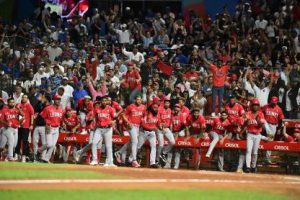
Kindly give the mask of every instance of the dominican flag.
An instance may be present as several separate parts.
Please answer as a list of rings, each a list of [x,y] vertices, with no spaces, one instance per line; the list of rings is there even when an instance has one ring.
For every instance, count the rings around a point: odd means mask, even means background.
[[[73,16],[78,13],[78,15],[82,17],[88,10],[89,8],[89,1],[87,0],[80,0],[72,9],[69,13],[70,14],[68,14],[64,16],[61,17],[64,18],[68,18]]]

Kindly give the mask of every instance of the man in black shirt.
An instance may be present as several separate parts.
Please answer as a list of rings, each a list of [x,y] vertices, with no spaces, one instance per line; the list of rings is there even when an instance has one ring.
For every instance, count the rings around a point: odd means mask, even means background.
[[[38,159],[37,153],[38,155],[38,144],[40,139],[43,146],[46,145],[45,123],[45,122],[43,118],[40,114],[44,109],[46,107],[49,105],[50,105],[51,100],[51,96],[47,94],[45,95],[41,95],[37,103],[34,107],[35,112],[37,115],[35,122],[35,128],[33,134],[33,149],[34,153],[33,158],[33,162],[37,162],[39,158]],[[46,153],[46,151],[44,151],[43,150],[42,155]]]

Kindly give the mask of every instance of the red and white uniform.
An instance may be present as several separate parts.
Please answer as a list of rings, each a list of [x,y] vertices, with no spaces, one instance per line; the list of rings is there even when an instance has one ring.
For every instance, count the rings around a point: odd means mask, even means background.
[[[18,109],[14,108],[10,109],[9,108],[4,110],[4,119],[8,124],[8,126],[14,128],[18,128],[20,125],[19,117],[21,114],[21,113]]]
[[[96,124],[98,128],[104,128],[102,127],[112,126],[113,119],[117,116],[116,115],[115,109],[114,109],[110,106],[105,106],[105,108],[101,108],[100,106],[96,108],[95,109]]]
[[[161,126],[162,124],[164,128],[169,128],[171,124],[172,112],[170,108],[165,109],[164,107],[159,107],[158,112],[159,123]]]
[[[172,127],[172,132],[175,133],[182,131],[186,125],[186,119],[184,115],[180,113],[176,114],[178,115],[174,115],[173,113],[171,121]]]
[[[85,101],[85,100],[86,99],[82,98],[78,101],[77,105],[77,109],[78,107],[79,111],[86,113],[87,113],[91,110],[93,109],[93,103],[91,100],[86,106]]]
[[[228,128],[228,131],[236,131],[236,130],[239,126],[243,125],[244,121],[242,117],[242,116],[245,112],[243,106],[238,103],[236,103],[232,106],[231,107],[229,103],[225,105],[225,109],[228,115],[228,120],[229,120],[231,124]]]
[[[220,135],[224,134],[225,130],[231,125],[230,121],[227,119],[224,121],[223,121],[218,117],[217,117],[213,119],[212,128],[212,130],[210,130]]]
[[[247,131],[248,133],[259,134],[262,132],[262,125],[260,125],[265,123],[265,121],[264,115],[261,111],[257,111],[257,113],[255,114],[250,111],[246,113],[246,117],[248,121],[247,122]]]
[[[23,128],[29,128],[31,124],[31,119],[34,114],[34,110],[31,104],[27,102],[28,103],[20,103],[15,106],[18,106],[20,108],[24,115],[24,121],[22,125]]]
[[[277,126],[280,121],[282,121],[283,118],[284,120],[284,115],[281,108],[277,105],[274,107],[270,105],[265,105],[267,106],[264,106],[262,110],[264,114],[266,122],[268,122],[270,124],[275,125]]]
[[[144,116],[146,112],[146,108],[145,105],[141,104],[142,105],[138,106],[135,104],[130,104],[126,109],[125,114],[129,122],[134,125],[139,126],[140,126],[142,119]]]
[[[73,114],[69,117],[64,116],[63,121],[63,122],[66,126],[67,131],[72,131],[72,129],[80,123],[80,121],[76,113],[71,113]]]
[[[40,115],[43,117],[47,125],[53,127],[58,127],[60,126],[63,119],[64,111],[60,106],[58,107],[57,107],[53,105],[49,105],[44,109]]]
[[[190,133],[191,135],[200,134],[201,130],[205,130],[206,128],[206,123],[205,118],[201,115],[199,115],[198,119],[193,119],[192,115],[190,115],[189,117],[188,115],[187,122],[187,126],[190,126]]]
[[[147,131],[153,131],[157,129],[158,127],[158,115],[154,116],[151,112],[148,112],[144,118],[142,120],[142,124],[141,124],[144,130]]]

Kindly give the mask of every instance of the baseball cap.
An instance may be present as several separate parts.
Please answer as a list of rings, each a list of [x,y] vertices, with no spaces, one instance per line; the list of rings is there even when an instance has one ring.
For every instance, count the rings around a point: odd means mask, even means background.
[[[157,108],[160,107],[156,104],[152,104],[152,108]]]
[[[87,95],[83,97],[85,98],[83,99],[93,99],[88,95]]]
[[[130,61],[130,62],[127,63],[127,66],[134,66],[134,63]]]
[[[69,78],[67,77],[63,77],[63,80],[69,80]]]
[[[54,95],[53,98],[53,100],[61,100],[61,96],[59,95]]]
[[[165,98],[164,96],[164,101],[170,101],[170,97],[166,96]]]
[[[231,94],[229,95],[229,99],[237,97],[235,95]]]
[[[272,96],[271,99],[271,103],[273,103],[277,104],[279,101],[278,97],[274,96]]]
[[[71,111],[73,109],[69,106],[66,106],[65,109],[67,111]]]
[[[153,101],[160,101],[160,98],[156,97],[155,98],[154,96]]]
[[[256,98],[254,98],[251,103],[253,105],[260,105],[259,100]]]
[[[175,107],[180,108],[181,108],[180,104],[175,104],[176,105],[173,107],[177,108]]]
[[[300,133],[300,129],[296,128],[295,130],[294,128],[294,133]]]

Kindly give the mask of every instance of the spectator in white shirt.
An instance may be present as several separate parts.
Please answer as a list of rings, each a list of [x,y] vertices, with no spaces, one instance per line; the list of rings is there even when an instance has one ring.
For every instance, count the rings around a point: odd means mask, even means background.
[[[250,82],[254,90],[256,98],[258,98],[259,102],[260,102],[260,106],[262,107],[268,104],[268,100],[269,94],[273,84],[273,78],[271,78],[270,84],[266,86],[265,81],[259,81],[259,87],[255,84],[252,78],[250,78]]]
[[[47,74],[43,71],[45,70],[43,66],[41,66],[35,74],[34,73],[33,79],[35,82],[36,86],[40,86],[41,84],[41,80],[44,76],[45,77],[49,78],[49,76],[47,76]]]
[[[54,42],[51,44],[52,45],[48,47],[47,50],[49,56],[49,60],[53,62],[55,59],[56,58],[60,56],[63,52],[61,48],[57,46],[56,42]]]
[[[254,29],[261,29],[265,30],[267,26],[268,22],[267,20],[263,19],[263,16],[261,15],[259,16],[258,17],[258,18],[255,22]]]
[[[68,97],[68,100],[71,102],[73,100],[73,96],[74,88],[68,84],[69,80],[69,78],[67,77],[63,77],[62,81],[62,85],[59,87],[62,87],[64,89],[64,93],[63,95]]]
[[[117,29],[114,29],[114,31],[118,34],[119,38],[119,43],[122,44],[129,44],[130,42],[130,35],[131,35],[130,31],[126,29],[127,25],[126,24],[122,24],[124,25],[121,25],[121,30]]]
[[[22,91],[22,87],[20,86],[16,86],[15,88],[15,92],[13,93],[13,97],[15,101],[16,105],[18,103],[21,103],[21,100],[24,93]]]
[[[132,52],[126,51],[126,49],[124,48],[122,49],[122,53],[128,57],[130,61],[134,61],[140,65],[140,64],[144,63],[144,55],[142,53],[138,52],[138,47],[136,46],[134,46]]]

